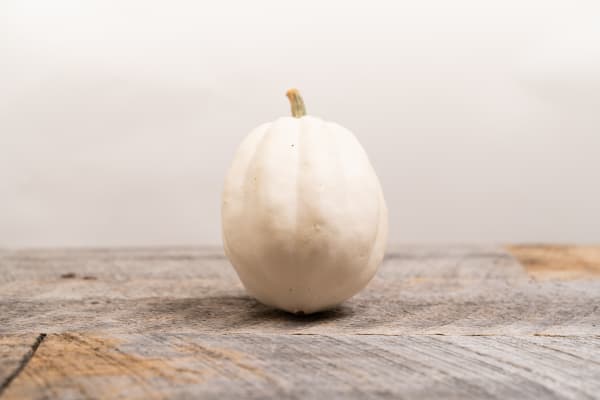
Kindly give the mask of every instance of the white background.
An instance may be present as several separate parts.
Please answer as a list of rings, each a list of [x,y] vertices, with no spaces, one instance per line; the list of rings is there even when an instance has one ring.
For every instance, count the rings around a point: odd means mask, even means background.
[[[298,86],[304,95],[309,113],[336,121],[354,131],[368,152],[382,182],[390,210],[390,242],[598,242],[600,238],[600,9],[596,1],[501,0],[339,1],[213,1],[3,0],[0,4],[0,246],[86,246],[220,243],[220,194],[225,173],[238,142],[256,125],[290,113],[284,90]]]

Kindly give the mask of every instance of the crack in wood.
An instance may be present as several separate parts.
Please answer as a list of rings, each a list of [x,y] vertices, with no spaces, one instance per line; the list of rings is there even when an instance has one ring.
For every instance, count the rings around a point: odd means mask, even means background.
[[[27,365],[31,360],[35,354],[37,350],[46,337],[47,335],[44,333],[40,333],[37,337],[35,341],[32,345],[30,349],[23,357],[13,372],[7,376],[7,377],[4,381],[0,383],[0,398],[5,391],[16,377],[24,370]]]

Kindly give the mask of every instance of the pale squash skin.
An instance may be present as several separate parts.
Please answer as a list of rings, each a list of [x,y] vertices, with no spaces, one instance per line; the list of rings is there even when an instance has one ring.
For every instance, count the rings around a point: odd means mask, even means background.
[[[388,230],[387,208],[378,179],[363,148],[351,132],[340,125],[309,116],[297,118],[283,117],[255,128],[239,146],[224,185],[222,208],[223,241],[225,252],[249,293],[264,304],[294,313],[312,313],[334,307],[363,289],[374,275],[384,255]]]

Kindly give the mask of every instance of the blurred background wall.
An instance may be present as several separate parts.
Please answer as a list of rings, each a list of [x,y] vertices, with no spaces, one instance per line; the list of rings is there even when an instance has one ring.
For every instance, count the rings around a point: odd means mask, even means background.
[[[600,4],[595,1],[512,0],[478,1],[229,1],[207,2],[120,0],[5,0],[0,3],[0,246],[86,246],[220,243],[220,196],[222,181],[238,142],[256,125],[290,113],[284,91],[292,86],[302,89],[309,113],[339,122],[354,131],[367,150],[383,184],[390,210],[390,242],[599,242],[600,233]]]

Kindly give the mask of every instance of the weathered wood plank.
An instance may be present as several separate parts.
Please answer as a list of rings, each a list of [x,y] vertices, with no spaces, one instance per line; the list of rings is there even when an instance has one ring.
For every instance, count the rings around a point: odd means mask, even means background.
[[[600,275],[593,272],[597,265],[593,249],[552,251],[521,247],[502,248],[474,246],[426,247],[400,247],[389,253],[375,278],[365,291],[336,309],[316,315],[296,316],[267,308],[246,295],[230,265],[218,249],[194,248],[75,250],[0,250],[0,353],[3,341],[11,348],[11,356],[0,362],[0,378],[6,382],[1,399],[32,398],[363,398],[594,398],[600,390]],[[32,358],[36,340],[40,345]],[[568,273],[570,264],[577,273]]]
[[[72,397],[77,398],[186,398],[195,397],[220,399],[259,398],[414,398],[567,399],[594,398],[600,389],[600,338],[493,337],[452,336],[306,335],[226,335],[204,334],[169,335],[120,335],[108,337],[95,334],[63,334],[49,335],[28,365],[6,392],[4,399]]]
[[[337,309],[321,315],[296,317],[262,306],[246,295],[230,265],[221,253],[183,249],[152,250],[5,252],[0,262],[3,280],[0,284],[0,333],[94,331],[148,332],[265,333],[288,333],[451,334],[524,334],[597,335],[600,318],[600,280],[593,279],[561,281],[532,279],[515,259],[502,249],[486,247],[452,247],[444,248],[408,247],[399,249],[389,255],[375,278],[366,290]]]

